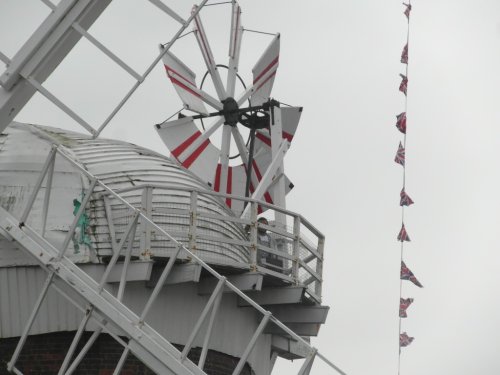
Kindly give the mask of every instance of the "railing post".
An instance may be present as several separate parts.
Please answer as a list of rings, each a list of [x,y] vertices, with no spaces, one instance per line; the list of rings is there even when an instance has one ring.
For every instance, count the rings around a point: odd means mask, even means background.
[[[251,220],[250,229],[250,239],[251,243],[250,248],[250,270],[255,272],[257,269],[257,253],[258,249],[257,236],[257,214],[258,204],[252,200],[250,210],[250,222]]]
[[[19,220],[21,226],[24,224],[35,201],[44,179],[50,166],[54,163],[55,157],[57,149],[54,145],[51,150],[48,156],[37,180],[35,184],[33,192],[30,196],[27,204],[24,211]]]
[[[196,244],[197,222],[197,209],[198,191],[192,191],[190,197],[190,222],[188,235],[189,243],[189,248],[192,252],[196,252]]]
[[[141,220],[142,223],[141,228],[141,245],[142,255],[147,259],[151,251],[151,231],[150,226],[145,220]],[[148,186],[143,189],[141,204],[141,209],[144,215],[148,218],[152,220],[152,188]]]
[[[299,268],[300,246],[300,229],[301,223],[300,216],[296,215],[294,218],[293,232],[294,236],[293,245],[293,250],[292,271],[292,275],[297,286],[299,283]]]
[[[316,271],[318,275],[322,278],[324,251],[324,246],[325,238],[323,237],[319,237],[318,242],[318,253],[319,253],[321,257],[316,260]],[[315,289],[315,293],[321,300],[322,294],[322,281],[317,280],[316,283]]]
[[[54,171],[55,161],[56,155],[54,155],[48,169],[46,183],[46,187],[44,199],[43,204],[42,221],[41,226],[41,236],[44,237],[45,235],[47,218],[48,214],[50,198],[52,188],[52,184]]]

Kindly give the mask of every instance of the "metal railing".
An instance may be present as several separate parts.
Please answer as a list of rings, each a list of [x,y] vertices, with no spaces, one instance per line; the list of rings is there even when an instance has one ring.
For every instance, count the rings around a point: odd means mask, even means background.
[[[341,374],[346,374],[322,355],[306,341],[245,294],[201,258],[195,249],[199,239],[197,219],[202,214],[196,204],[199,194],[220,194],[191,189],[190,200],[192,205],[188,211],[191,218],[189,244],[185,246],[143,212],[143,208],[134,207],[117,192],[112,190],[57,146],[53,146],[37,180],[32,193],[20,218],[12,220],[6,212],[6,218],[0,218],[0,226],[27,249],[48,272],[48,276],[8,366],[8,371],[22,374],[15,366],[31,328],[50,287],[54,288],[84,312],[84,317],[69,348],[60,370],[59,374],[71,374],[78,366],[101,332],[105,331],[125,348],[113,374],[119,374],[130,352],[161,374],[161,366],[177,366],[180,374],[202,372],[208,349],[208,344],[223,291],[228,290],[244,300],[261,316],[260,323],[249,341],[232,375],[240,373],[258,339],[267,325],[274,324],[286,335],[307,348],[308,355],[298,374],[303,375],[309,374],[314,359],[319,358],[327,365]],[[219,281],[180,353],[171,344],[146,323],[146,319],[176,261],[185,256],[198,265]],[[113,244],[112,255],[100,280],[96,281],[75,265],[66,255],[69,244],[90,202],[94,192],[111,197],[127,207],[129,219],[125,228]],[[44,180],[46,180],[41,221],[46,223],[48,214],[55,160],[58,154],[88,178],[90,182],[63,243],[57,248],[44,238],[45,224],[38,234],[30,225],[30,213],[40,191]],[[137,316],[121,303],[126,286],[127,268],[131,261],[132,248],[137,239],[140,222],[166,238],[176,247],[162,271],[159,279],[142,311]],[[314,271],[307,265],[311,262],[306,258],[300,258],[300,250],[304,242],[300,236],[299,225],[304,225],[311,230],[316,230],[305,219],[286,210],[280,210],[294,218],[294,233],[290,247],[295,258],[282,254],[282,258],[292,262],[291,277],[283,273],[282,278],[290,277],[293,282],[299,282],[301,269],[312,275]],[[249,199],[252,209],[251,219],[232,217],[235,222],[250,225],[250,240],[245,242],[251,250],[250,265],[260,272],[264,269],[257,263],[257,254],[260,247],[256,239],[258,229],[257,214],[258,205],[264,203]],[[124,258],[117,295],[112,295],[104,287],[111,271],[120,258]],[[187,356],[204,323],[207,325],[201,355],[197,366],[188,360]],[[99,326],[77,354],[76,349],[88,323],[91,319]],[[61,279],[86,301],[84,306],[69,295],[60,286]],[[322,259],[323,236],[318,231],[318,251],[306,246],[308,252],[318,260]],[[265,226],[267,230],[282,236],[289,236],[288,231]],[[120,337],[128,336],[128,344]],[[277,276],[282,273],[268,270],[263,272],[274,272]],[[267,204],[270,209],[280,209]]]
[[[166,230],[175,238],[180,241],[192,252],[208,263],[215,265],[227,265],[265,274],[292,284],[306,287],[308,295],[317,302],[321,303],[324,242],[324,235],[301,215],[261,201],[219,193],[208,190],[175,186],[144,184],[114,191],[121,195],[136,192],[135,199],[126,199],[128,203],[141,210],[144,215]],[[147,252],[156,257],[168,257],[175,251],[175,247],[146,222],[141,221],[141,237],[136,246],[135,254]],[[108,228],[112,238],[116,238],[116,232],[124,229],[128,221],[122,219],[127,216],[127,205],[107,192],[100,192],[94,200],[94,207],[104,206],[107,218],[111,223]],[[201,204],[208,198],[220,198],[220,206],[228,198],[242,201],[251,206],[249,216],[240,218],[232,214],[230,210],[222,210],[218,207],[208,207],[206,203]],[[267,217],[279,211],[293,226],[283,226],[265,225],[257,220],[258,208],[267,210]],[[163,198],[177,196],[177,202],[157,202]],[[270,236],[270,244],[260,240],[261,235]],[[104,203],[96,203],[102,199]]]

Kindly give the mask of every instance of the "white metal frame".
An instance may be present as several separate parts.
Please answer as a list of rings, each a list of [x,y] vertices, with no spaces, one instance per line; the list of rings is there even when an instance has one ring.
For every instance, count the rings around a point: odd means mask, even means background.
[[[309,348],[311,355],[317,352],[315,348],[255,302],[205,262],[195,253],[185,247],[142,212],[131,205],[117,193],[105,185],[76,162],[60,148],[53,146],[36,183],[35,188],[20,219],[14,217],[5,210],[0,208],[0,227],[21,244],[24,249],[37,259],[41,266],[48,271],[48,276],[9,364],[7,369],[17,374],[21,374],[15,365],[39,310],[51,286],[76,305],[85,313],[59,373],[70,374],[75,370],[79,362],[103,330],[110,334],[118,342],[124,346],[124,351],[114,373],[118,374],[127,356],[131,352],[157,373],[194,374],[204,374],[203,367],[217,309],[223,290],[229,290],[247,303],[263,317],[241,357],[232,375],[238,375],[243,367],[258,338],[263,332],[267,324],[274,324],[285,334]],[[216,279],[218,283],[191,334],[185,349],[181,353],[147,324],[145,320],[176,260],[181,252],[188,254],[192,261],[198,264]],[[121,301],[127,278],[122,276],[117,296],[112,295],[103,288],[108,276],[125,246],[127,238],[129,244],[135,233],[138,219],[145,222],[176,245],[177,249],[163,270],[159,280],[140,316],[134,315]],[[106,194],[118,200],[130,209],[131,219],[124,234],[114,249],[114,254],[99,282],[95,281],[64,255],[79,218],[85,210],[96,186]],[[84,174],[91,182],[61,248],[57,249],[46,240],[43,235],[34,231],[26,221],[44,180],[50,178],[48,174],[57,156],[61,156]],[[202,356],[197,366],[186,358],[191,345],[210,312]],[[74,355],[76,345],[90,318],[102,328],[96,330],[72,363],[68,360]],[[61,283],[72,290],[83,303],[77,301],[61,288]],[[341,374],[345,373],[318,353],[317,357]],[[109,330],[108,325],[128,338],[128,343],[124,342],[113,330]],[[130,246],[128,246],[126,256],[130,262]],[[298,374],[306,374],[307,366]],[[127,268],[125,265],[122,272],[126,273]],[[253,239],[256,229],[256,225],[253,230]]]
[[[0,77],[0,129],[0,133],[10,123],[37,90],[95,137],[99,135],[144,81],[203,7],[208,0],[202,0],[189,17],[185,20],[159,0],[148,0],[169,16],[181,24],[179,29],[159,54],[142,74],[135,71],[88,32],[85,27],[80,24],[79,20],[90,15],[95,20],[111,0],[62,0],[60,4],[56,6],[47,0],[40,0],[53,11],[32,37],[19,51],[12,59],[0,53],[0,59],[9,63],[8,67]],[[136,80],[134,84],[98,128],[92,126],[62,101],[45,88],[42,84],[78,40],[68,40],[72,30],[84,37]],[[31,90],[19,82],[28,83],[34,90]],[[41,69],[44,74],[38,73]]]

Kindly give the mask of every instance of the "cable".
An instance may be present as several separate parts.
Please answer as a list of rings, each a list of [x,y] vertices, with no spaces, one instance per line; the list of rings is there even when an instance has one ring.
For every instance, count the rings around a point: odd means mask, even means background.
[[[398,340],[398,375],[400,375],[401,369],[401,350],[400,339],[402,331],[402,318],[399,312],[401,305],[402,294],[403,288],[403,281],[400,276],[399,300],[398,303],[399,329]],[[403,173],[402,188],[406,193],[406,158],[407,138],[407,134],[408,128],[407,126],[404,133],[403,142],[403,147],[405,151],[405,161],[403,167]],[[405,104],[404,104],[406,120],[407,122],[408,98],[408,88],[409,80],[408,76],[409,68],[409,60],[407,57],[406,64],[405,76],[407,80],[407,86],[405,96]],[[408,23],[407,26],[407,36],[406,47],[409,51],[410,20],[410,13],[408,13],[407,18]],[[400,260],[400,265],[404,260],[404,241],[401,241]],[[404,224],[405,210],[405,205],[401,205],[401,214],[402,228]],[[409,11],[411,11],[411,0],[408,0],[408,5]]]
[[[249,29],[243,28],[243,31],[245,31],[261,34],[275,36],[279,33],[273,33],[265,32]]]
[[[172,118],[176,115],[180,113],[184,108],[182,108],[176,112],[169,117],[165,120],[163,121],[159,124],[156,125],[159,125],[166,122]]]
[[[193,30],[191,31],[190,31],[178,37],[176,40],[178,40],[185,37],[186,36],[194,32],[194,30]],[[164,47],[170,43],[168,42],[166,43],[162,44],[160,44]]]
[[[219,5],[225,4],[229,4],[233,2],[234,1],[224,1],[226,2],[222,2],[207,4],[205,4],[204,7]]]

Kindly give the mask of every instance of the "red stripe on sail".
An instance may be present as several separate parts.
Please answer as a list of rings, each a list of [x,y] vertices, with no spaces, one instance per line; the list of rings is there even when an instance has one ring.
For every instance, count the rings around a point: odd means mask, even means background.
[[[232,167],[228,167],[227,178],[226,194],[231,194],[232,192]],[[226,198],[226,203],[230,208],[231,206],[231,200],[230,198]]]
[[[272,67],[278,63],[279,59],[279,55],[273,60],[272,60],[270,64],[255,78],[253,82],[254,84],[260,80]]]
[[[196,84],[185,77],[181,74],[179,73],[175,70],[168,66],[164,64],[165,70],[166,68],[167,76],[170,78],[172,78],[171,74],[168,73],[171,72],[172,72],[177,75],[185,81],[190,84],[194,86],[196,86]]]
[[[171,153],[174,157],[178,159],[181,154],[201,135],[201,131],[198,131],[192,135],[187,139],[171,152]]]
[[[172,83],[182,88],[190,93],[195,96],[199,98],[201,98],[201,95],[175,78],[174,77],[170,77]]]
[[[260,133],[256,132],[256,138],[257,138],[270,147],[271,147],[271,140],[266,136]]]
[[[220,186],[221,164],[218,164],[216,170],[214,185],[214,191],[219,192],[220,190]]]
[[[284,131],[281,133],[283,133],[282,135],[284,139],[286,139],[290,142],[292,141],[293,137],[293,135]]]
[[[183,162],[182,161],[182,165],[186,168],[189,168],[192,164],[200,155],[208,145],[211,142],[207,139]]]
[[[259,90],[263,85],[273,77],[276,75],[276,71],[275,71],[255,89],[255,92]]]

